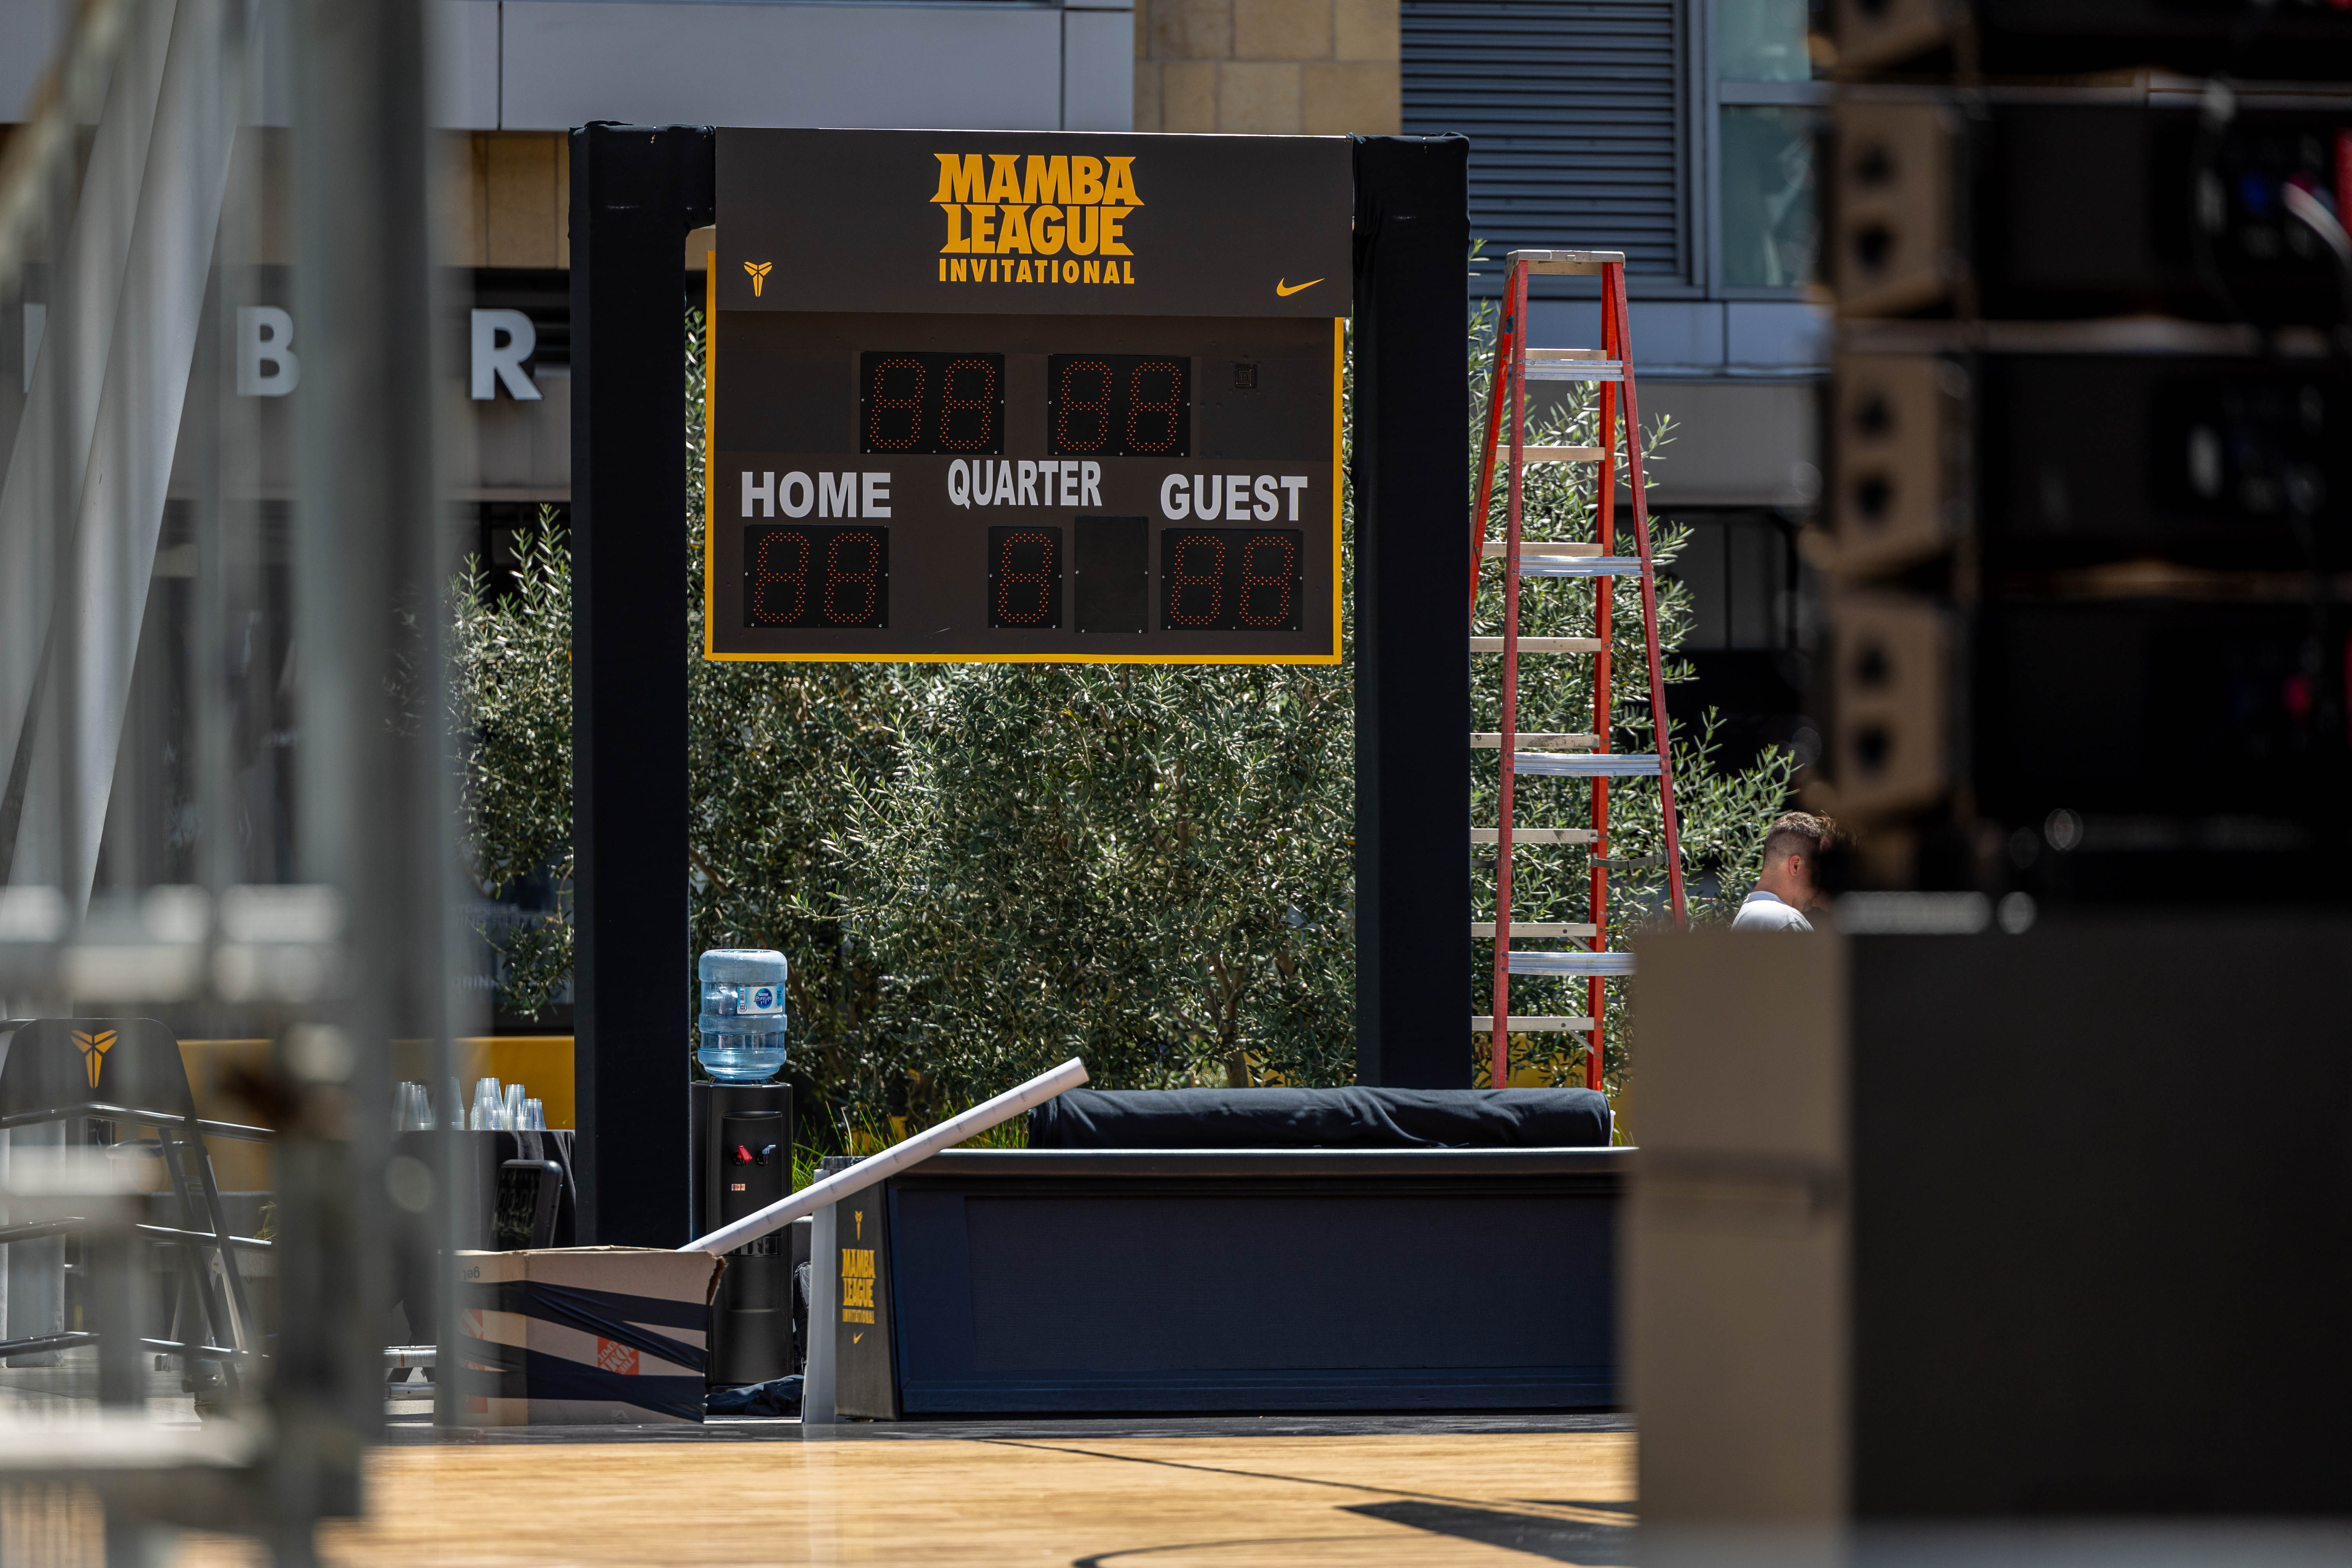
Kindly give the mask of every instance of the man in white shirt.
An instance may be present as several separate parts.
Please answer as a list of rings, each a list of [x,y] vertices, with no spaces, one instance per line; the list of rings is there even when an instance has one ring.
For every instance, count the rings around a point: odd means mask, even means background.
[[[1827,817],[1801,812],[1790,812],[1774,821],[1768,831],[1763,851],[1763,864],[1756,889],[1747,897],[1732,923],[1733,929],[1810,931],[1812,928],[1802,911],[1820,908],[1824,901],[1816,888],[1815,874],[1821,853],[1836,840],[1836,825]]]

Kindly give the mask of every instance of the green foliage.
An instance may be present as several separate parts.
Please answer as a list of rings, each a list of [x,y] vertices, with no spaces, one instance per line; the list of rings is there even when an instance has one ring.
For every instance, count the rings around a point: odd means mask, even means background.
[[[865,1042],[873,1032],[880,974],[870,953],[844,925],[845,870],[824,846],[868,786],[883,778],[895,761],[897,723],[908,696],[893,667],[832,663],[756,663],[704,658],[703,319],[690,310],[684,371],[688,408],[686,570],[690,586],[687,645],[691,948],[772,947],[789,961],[788,1013],[794,1060],[827,1092],[879,1103],[887,1092],[878,1075],[860,1070]],[[689,998],[684,1041],[690,1055],[695,1043]]]
[[[963,666],[922,680],[900,731],[901,766],[886,784],[864,790],[836,847],[852,873],[851,921],[884,960],[892,1055],[938,1076],[944,1092],[968,1097],[1003,1087],[1076,1053],[1104,1087],[1167,1087],[1230,1081],[1340,1082],[1352,1075],[1352,721],[1344,676],[1322,667],[1159,668]]]
[[[1348,1082],[1353,1078],[1353,721],[1351,666],[1160,667],[776,664],[703,659],[702,321],[693,311],[684,373],[688,405],[688,647],[692,947],[773,946],[790,957],[793,1064],[832,1104],[810,1149],[877,1146],[1076,1053],[1105,1087]],[[538,872],[570,878],[569,563],[562,542],[547,520],[524,542],[515,594],[493,604],[476,566],[457,585],[457,723],[472,738],[464,798],[477,879],[488,892]],[[1712,715],[1675,737],[1685,856],[1700,886],[1751,874],[1763,826],[1787,793],[1786,758],[1730,776],[1713,763]],[[566,902],[544,920],[501,935],[509,1005],[541,1006],[568,975],[572,944]],[[1521,729],[1583,731],[1592,714],[1590,660],[1530,658],[1523,668]],[[1521,853],[1516,899],[1523,919],[1581,919],[1586,852],[1564,847]],[[1590,467],[1530,469],[1528,538],[1594,538]],[[1617,750],[1648,749],[1639,616],[1626,605],[1612,624]],[[1590,635],[1591,585],[1529,582],[1521,625],[1528,635]],[[1652,855],[1661,847],[1655,787],[1620,784],[1612,793],[1612,855]],[[1610,946],[1663,910],[1663,873],[1612,876]],[[1526,785],[1525,822],[1581,825],[1589,785],[1549,779]],[[1574,395],[1539,424],[1542,441],[1592,442],[1597,400]],[[1578,983],[1520,979],[1515,1011],[1582,1011]],[[1660,609],[1671,680],[1689,614],[1686,590],[1666,583]],[[1499,659],[1473,660],[1477,727],[1497,724]],[[1493,321],[1472,327],[1473,370],[1482,407]],[[1622,1017],[1613,996],[1605,1017],[1612,1079],[1623,1068]],[[1475,770],[1476,821],[1495,820],[1492,765]],[[1720,900],[1694,900],[1695,918],[1726,915],[1745,881]],[[1499,593],[1490,586],[1477,607],[1481,631],[1498,626]],[[679,1047],[691,1059],[693,999],[682,994]],[[1670,560],[1684,531],[1659,523],[1655,550]],[[1670,438],[1663,420],[1643,437],[1654,456]],[[1571,1061],[1536,1063],[1566,1082]]]
[[[454,732],[471,738],[458,781],[470,876],[485,896],[496,896],[521,879],[541,874],[568,890],[572,870],[572,811],[571,572],[569,552],[550,507],[541,507],[539,528],[519,538],[515,591],[503,603],[493,600],[479,560],[468,560],[453,593],[451,703]],[[545,1009],[568,982],[572,964],[573,933],[568,894],[543,916],[494,933],[508,1005],[527,1016]]]
[[[985,1095],[1077,1053],[1102,1087],[1344,1083],[1353,1079],[1352,678],[1341,666],[1150,667],[969,665],[920,668],[905,676],[896,767],[887,779],[843,777],[856,799],[833,845],[846,899],[844,918],[879,963],[882,1001],[862,1067],[886,1074],[916,1073],[932,1105]],[[1352,501],[1343,489],[1343,527],[1352,528]]]
[[[1244,1079],[1337,1083],[1352,1075],[1351,718],[1345,667],[1201,668],[772,664],[701,660],[701,529],[695,527],[687,563],[694,587],[689,682],[694,945],[773,945],[790,956],[795,1058],[825,1093],[867,1119],[906,1112],[925,1122],[1077,1052],[1100,1083],[1144,1085]],[[689,419],[689,515],[701,518],[701,420]],[[701,402],[699,341],[688,353],[688,396]]]
[[[1726,773],[1717,763],[1717,713],[1676,713],[1668,700],[1678,828],[1692,922],[1729,920],[1759,863],[1763,830],[1788,797],[1792,764],[1786,752],[1767,757],[1742,773]],[[1661,796],[1654,780],[1608,781],[1610,858],[1661,858],[1658,868],[1611,872],[1604,945],[1622,951],[1637,930],[1669,918]],[[1612,751],[1654,751],[1639,589],[1627,578],[1616,589],[1610,627]],[[1522,653],[1517,721],[1519,731],[1590,733],[1594,726],[1594,658]],[[1597,465],[1547,464],[1524,468],[1522,542],[1598,542]],[[1591,921],[1589,847],[1524,846],[1513,854],[1515,921]],[[1594,637],[1598,590],[1593,580],[1523,578],[1518,628],[1523,637]],[[1598,387],[1576,384],[1547,408],[1532,401],[1541,384],[1531,384],[1528,445],[1600,446]],[[1581,826],[1590,823],[1594,781],[1521,777],[1516,785],[1517,826]],[[1691,627],[1690,590],[1661,574],[1656,594],[1662,673],[1667,686],[1691,679],[1689,662],[1676,656]],[[1468,333],[1473,388],[1471,508],[1475,506],[1476,460],[1495,367],[1495,314],[1490,307],[1475,315]],[[1514,1036],[1511,1058],[1554,1083],[1581,1083],[1580,1036]],[[1510,1004],[1513,1014],[1584,1015],[1588,1009],[1584,980],[1513,975]],[[1615,1089],[1627,1062],[1623,981],[1603,987],[1604,1081]],[[1489,731],[1500,727],[1501,658],[1489,655],[1473,658],[1473,724]],[[1474,632],[1498,636],[1504,613],[1503,573],[1492,565],[1482,572]],[[1494,824],[1499,809],[1499,772],[1495,753],[1477,752],[1473,819]],[[1645,478],[1652,486],[1673,437],[1670,420],[1660,416],[1642,435]],[[1687,540],[1688,529],[1652,518],[1653,557],[1669,565]],[[1497,460],[1486,536],[1506,536],[1507,469]],[[1475,897],[1481,919],[1494,919],[1494,855],[1483,850]],[[1477,1013],[1491,1009],[1492,949],[1482,942],[1476,969]],[[1634,552],[1631,507],[1619,505],[1614,521],[1614,552]],[[1616,438],[1620,473],[1627,462],[1622,424]]]

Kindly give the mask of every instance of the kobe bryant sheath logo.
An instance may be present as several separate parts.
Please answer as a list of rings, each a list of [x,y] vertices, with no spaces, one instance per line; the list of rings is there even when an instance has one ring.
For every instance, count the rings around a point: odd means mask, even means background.
[[[105,1055],[116,1043],[117,1032],[112,1030],[88,1032],[76,1030],[72,1034],[72,1039],[84,1057],[89,1086],[93,1090],[99,1087]]]

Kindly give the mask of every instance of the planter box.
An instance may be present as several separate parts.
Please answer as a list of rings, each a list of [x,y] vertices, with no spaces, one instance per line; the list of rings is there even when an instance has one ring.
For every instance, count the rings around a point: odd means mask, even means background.
[[[952,1151],[838,1206],[834,1334],[838,1413],[853,1417],[1044,1413],[1575,1408],[1620,1401],[1614,1326],[1618,1211],[1633,1151],[1600,1149],[1374,1151]]]

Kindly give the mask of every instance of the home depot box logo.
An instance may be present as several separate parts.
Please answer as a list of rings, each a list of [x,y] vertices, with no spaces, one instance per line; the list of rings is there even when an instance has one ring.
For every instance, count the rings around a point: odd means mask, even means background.
[[[939,257],[939,282],[984,285],[1132,286],[1132,252],[1122,231],[1129,216],[1143,204],[1137,191],[1132,156],[939,153],[938,185],[930,199],[943,213],[946,237]]]

